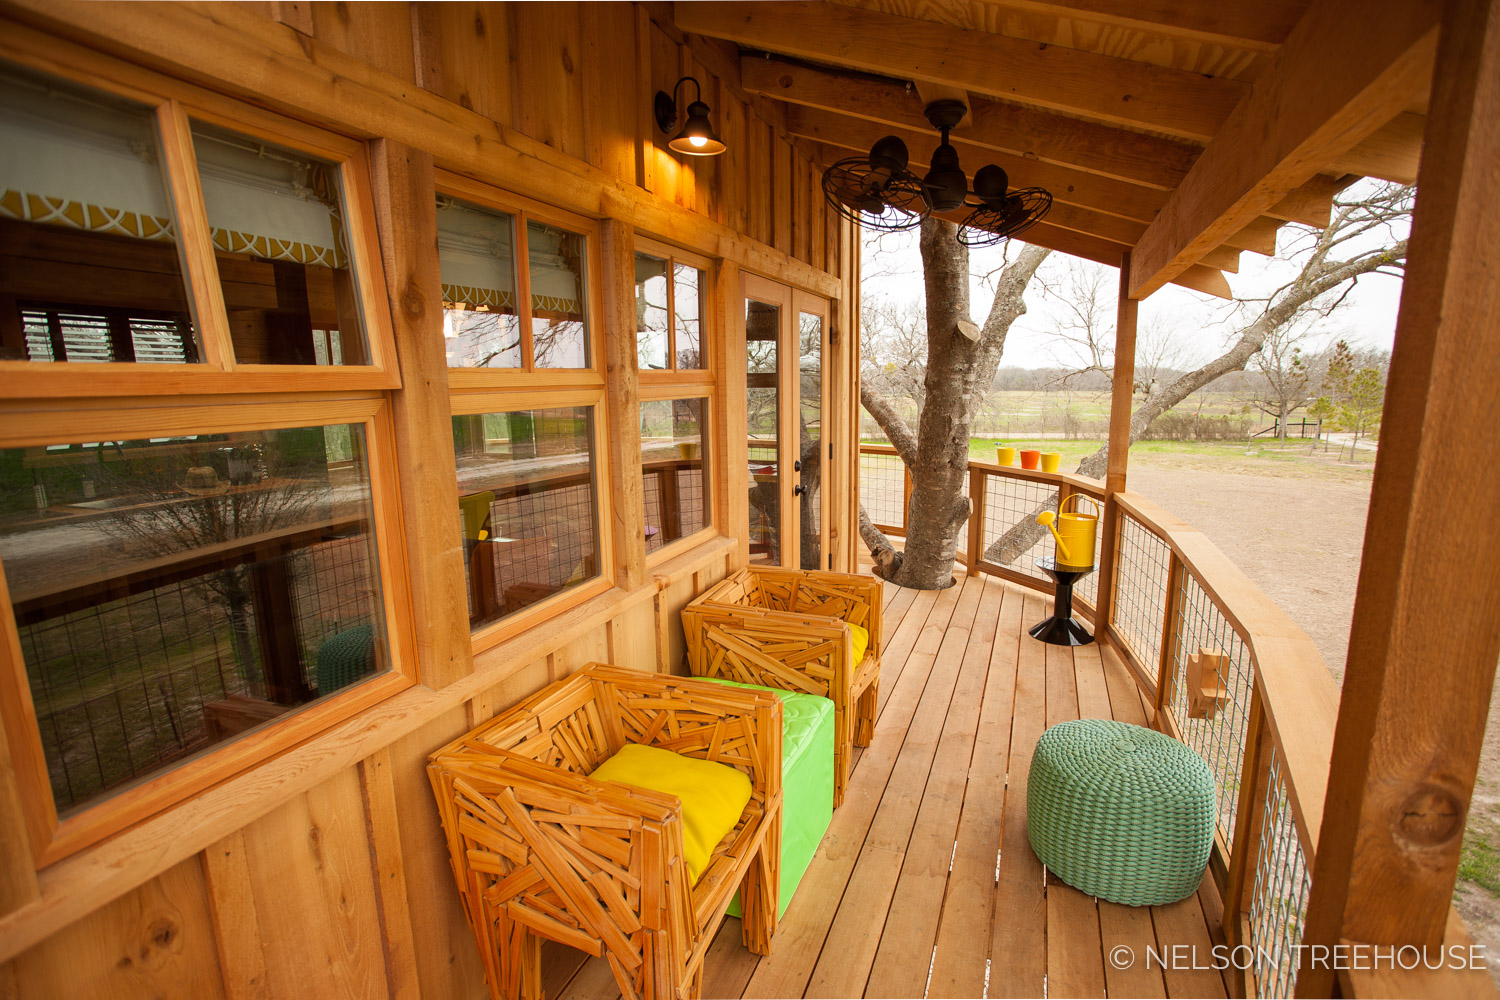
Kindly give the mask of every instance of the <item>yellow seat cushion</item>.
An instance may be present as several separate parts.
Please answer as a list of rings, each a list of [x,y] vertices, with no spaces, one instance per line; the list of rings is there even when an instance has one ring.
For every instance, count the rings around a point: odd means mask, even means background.
[[[868,630],[858,625],[850,624],[849,626],[852,632],[853,650],[853,666],[857,667],[863,660],[869,645],[869,635]]]
[[[738,823],[751,796],[751,781],[744,773],[726,765],[685,756],[661,748],[629,743],[595,769],[590,777],[623,783],[675,796],[681,801],[686,861],[695,884],[707,867],[714,848]]]

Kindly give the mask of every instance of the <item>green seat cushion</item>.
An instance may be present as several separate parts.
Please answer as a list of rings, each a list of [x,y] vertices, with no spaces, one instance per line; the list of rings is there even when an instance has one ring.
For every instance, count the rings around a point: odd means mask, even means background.
[[[856,668],[863,660],[869,645],[869,632],[861,626],[850,624],[853,643],[853,664]]]
[[[1029,773],[1027,809],[1028,835],[1032,848],[1051,873],[1079,890],[1113,902],[1131,905],[1165,905],[1197,891],[1213,844],[1216,816],[1216,783],[1212,771],[1197,753],[1164,733],[1112,720],[1084,719],[1061,723],[1047,730],[1036,745]]]
[[[727,765],[685,756],[661,748],[628,743],[593,771],[591,778],[614,781],[673,795],[681,801],[684,832],[684,850],[691,877],[695,883],[706,869],[714,849],[739,821],[751,796],[752,788],[749,776]]]
[[[834,708],[831,699],[801,692],[793,692],[711,678],[713,683],[775,693],[783,703],[782,785],[783,789],[781,872],[779,885],[780,915],[784,914],[832,819],[834,778]],[[737,895],[728,912],[734,916],[742,915]]]

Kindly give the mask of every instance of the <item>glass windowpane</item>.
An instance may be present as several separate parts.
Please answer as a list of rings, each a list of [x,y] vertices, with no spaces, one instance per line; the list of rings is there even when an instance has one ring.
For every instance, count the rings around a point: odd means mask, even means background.
[[[799,425],[799,453],[801,469],[798,481],[804,489],[800,497],[800,548],[801,568],[805,570],[824,570],[821,545],[823,494],[821,487],[822,463],[824,457],[822,421],[822,317],[802,312],[799,316],[799,396],[800,402]]]
[[[199,121],[192,123],[192,134],[237,362],[249,364],[302,365],[361,365],[369,363],[355,276],[351,268],[339,165]]]
[[[0,360],[92,362],[189,363],[202,360],[182,272],[175,216],[162,172],[159,140],[151,108],[16,67],[0,68],[0,303]]]
[[[780,312],[779,306],[746,299],[747,394],[747,422],[750,470],[748,538],[751,563],[777,565],[781,562],[781,517],[780,506],[778,347]]]
[[[532,316],[533,364],[535,368],[586,369],[590,365],[586,315],[586,240],[583,236],[536,222],[528,222],[527,233]]]
[[[705,303],[701,294],[703,286],[703,272],[696,268],[679,263],[674,265],[675,324],[676,368],[681,369],[702,369],[706,367],[702,341],[702,332],[705,327],[704,316]]]
[[[636,325],[638,352],[638,366],[640,370],[663,370],[668,368],[668,287],[666,277],[667,261],[639,253],[635,257],[636,287]]]
[[[521,332],[515,292],[514,218],[508,214],[440,195],[437,210],[438,244],[444,311],[444,336],[449,368],[518,368],[522,365]]]
[[[471,628],[477,628],[600,575],[597,541],[597,493],[594,473],[592,407],[563,408],[453,416],[452,420],[460,498],[460,518],[465,548]]]
[[[644,489],[646,550],[653,551],[672,541],[692,534],[710,524],[708,484],[705,474],[707,463],[704,415],[709,401],[704,398],[689,399],[648,401],[641,404],[641,461]]]
[[[327,694],[389,668],[363,424],[341,425],[0,449],[0,551],[56,805],[64,814],[124,785],[146,778]]]

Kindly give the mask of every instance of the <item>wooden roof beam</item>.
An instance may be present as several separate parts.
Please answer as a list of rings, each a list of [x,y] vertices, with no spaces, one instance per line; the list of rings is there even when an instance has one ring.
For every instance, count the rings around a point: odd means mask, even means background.
[[[1132,257],[1131,296],[1140,299],[1160,287],[1232,233],[1262,213],[1388,121],[1430,85],[1441,4],[1436,0],[1317,0],[1206,149],[1136,247]]]
[[[1202,142],[1211,139],[1247,88],[1243,83],[1060,46],[1043,46],[1017,38],[972,31],[933,22],[820,3],[774,0],[760,3],[680,2],[674,8],[675,23],[684,31],[726,39],[745,46],[896,77],[944,84],[1025,104],[1050,108]]]
[[[1200,147],[1014,104],[978,99],[971,102],[963,138],[973,144],[1160,189],[1172,189],[1182,180],[1200,151]],[[806,107],[833,111],[871,121],[926,131],[931,129],[923,115],[924,100],[909,86],[894,80],[847,74],[774,57],[746,55],[741,58],[741,80],[747,92]]]
[[[1087,221],[1079,227],[1127,245],[1134,245],[1166,199],[1167,193],[975,146],[964,137],[954,135],[950,140],[971,169],[990,161],[1007,170],[1012,187],[1043,186],[1053,195],[1055,214]],[[867,151],[875,140],[886,134],[897,134],[909,147],[913,171],[923,171],[940,138],[928,128],[921,130],[889,126],[821,110],[790,106],[786,115],[790,134],[859,152]],[[1232,234],[1225,242],[1235,250],[1249,250],[1269,255],[1275,252],[1275,230],[1281,223],[1273,218],[1258,219],[1248,232]]]
[[[1196,146],[1002,102],[983,99],[970,102],[970,113],[956,138],[977,147],[1081,170],[1138,185],[1166,190],[1179,184],[1202,149]],[[902,127],[930,135],[931,129],[922,113],[923,99],[899,81],[846,74],[773,57],[746,55],[742,58],[740,76],[747,92],[814,109],[829,111],[883,125]],[[1332,201],[1325,178],[1319,177],[1292,194],[1270,214],[1279,220],[1326,226]]]
[[[1010,8],[1110,26],[1149,31],[1194,42],[1271,52],[1286,39],[1308,6],[1307,0],[1216,0],[1212,4],[1183,0],[1003,0],[1003,5]]]
[[[1415,184],[1420,163],[1426,119],[1423,115],[1407,112],[1398,115],[1364,140],[1334,160],[1334,168],[1339,171],[1404,184]]]

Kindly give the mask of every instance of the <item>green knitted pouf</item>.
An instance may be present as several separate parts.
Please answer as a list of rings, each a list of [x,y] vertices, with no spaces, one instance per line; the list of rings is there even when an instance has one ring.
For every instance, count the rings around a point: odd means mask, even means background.
[[[1215,778],[1201,757],[1182,743],[1156,731],[1112,720],[1086,719],[1061,723],[1047,730],[1037,744],[1029,772],[1027,816],[1030,844],[1050,872],[1081,891],[1113,902],[1130,905],[1160,905],[1176,901],[1196,891],[1209,858],[1215,827]]]
[[[319,694],[324,695],[355,682],[373,673],[375,669],[374,640],[372,624],[363,624],[334,634],[322,643],[317,652],[316,678]]]

